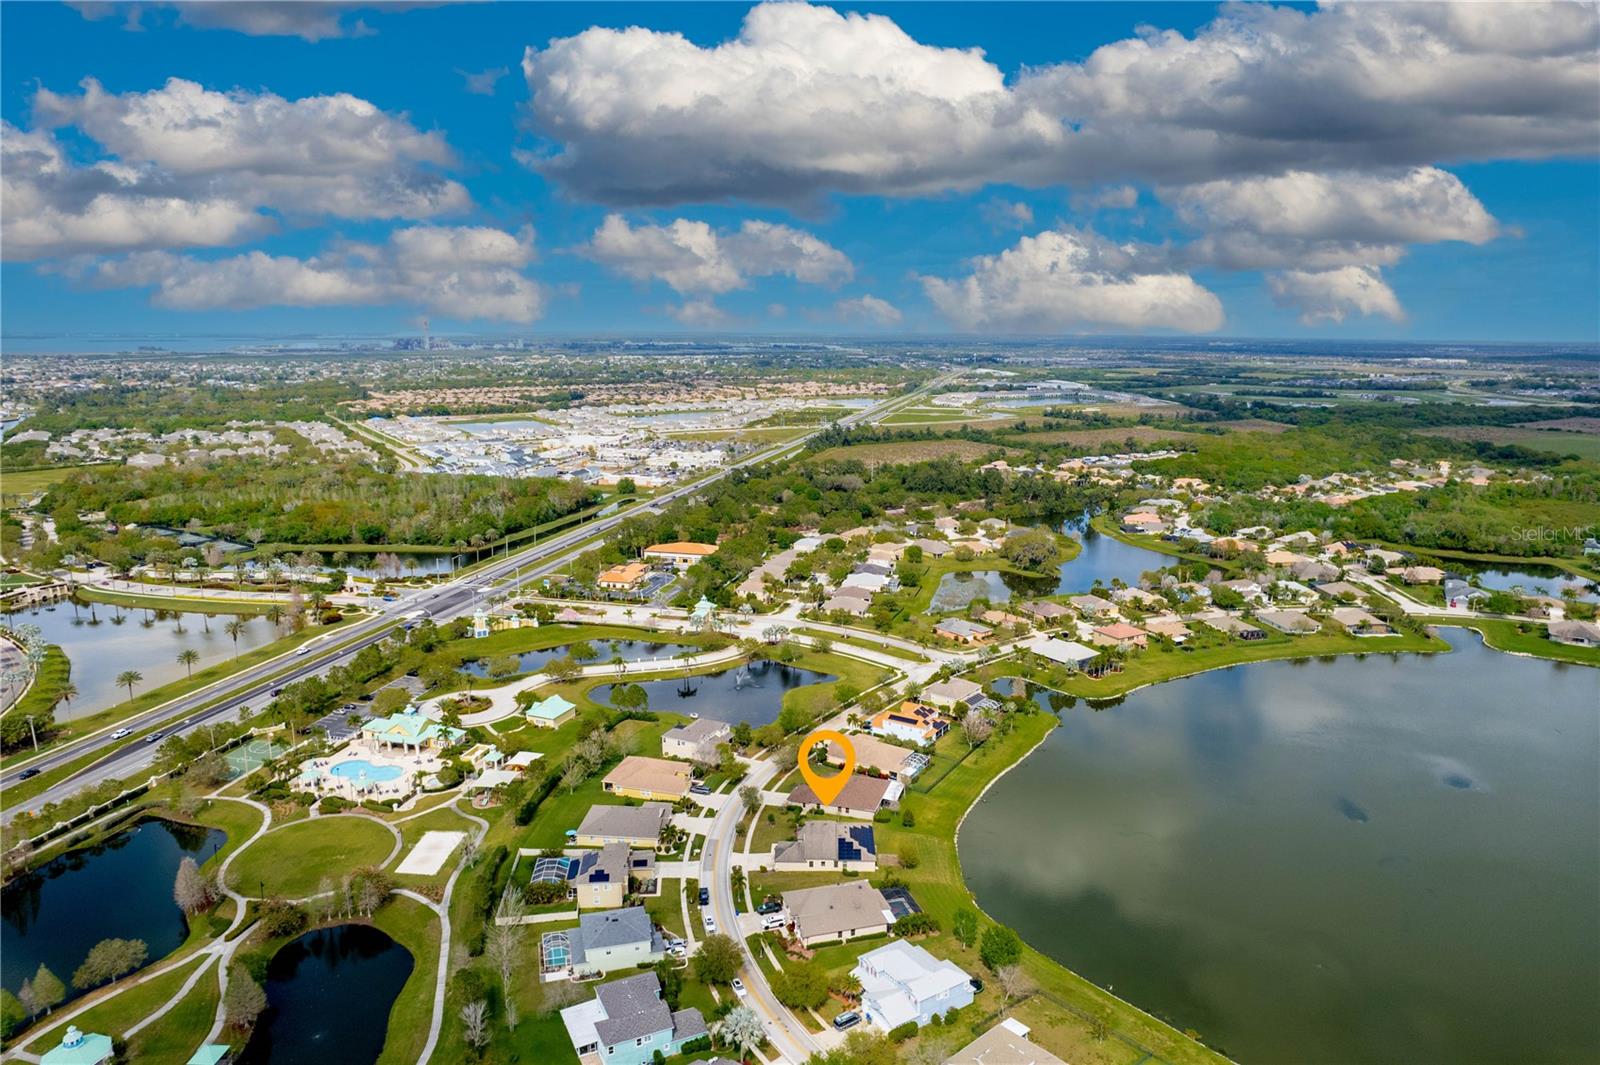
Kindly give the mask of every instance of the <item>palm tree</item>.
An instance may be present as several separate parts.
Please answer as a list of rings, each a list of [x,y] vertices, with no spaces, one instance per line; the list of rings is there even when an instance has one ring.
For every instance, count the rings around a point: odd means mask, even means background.
[[[209,633],[209,621],[212,616],[211,612],[202,612],[203,623],[205,632]]]
[[[129,689],[130,700],[133,696],[133,689],[136,684],[144,680],[142,674],[134,670],[125,670],[117,675],[115,682],[119,686],[124,686]]]
[[[240,634],[244,631],[245,623],[242,619],[235,617],[228,622],[224,627],[225,632],[232,638],[235,648],[235,655],[237,658],[238,652],[237,647]]]
[[[200,657],[197,651],[192,648],[184,648],[177,656],[177,661],[181,664],[186,666],[188,670],[188,675],[192,677],[193,665],[198,662]]]
[[[284,612],[281,606],[273,603],[265,612],[265,616],[274,629],[278,628],[284,616]]]
[[[71,700],[79,695],[79,691],[74,684],[68,682],[61,690],[60,697],[62,701],[70,703]]]

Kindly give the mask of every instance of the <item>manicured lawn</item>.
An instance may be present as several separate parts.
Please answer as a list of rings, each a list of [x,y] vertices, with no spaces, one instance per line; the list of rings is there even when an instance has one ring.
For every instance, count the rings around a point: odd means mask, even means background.
[[[441,931],[439,920],[432,910],[409,898],[395,897],[378,911],[372,923],[411,952],[414,964],[410,975],[391,1008],[387,1037],[378,1065],[411,1065],[417,1061],[431,1023],[433,994],[436,985]]]
[[[1530,627],[1531,631],[1523,631],[1522,623],[1493,619],[1461,619],[1441,617],[1425,619],[1435,624],[1458,626],[1478,631],[1489,646],[1498,650],[1590,666],[1600,666],[1600,648],[1587,648],[1564,645],[1549,639],[1543,626],[1535,625]]]
[[[300,821],[268,833],[242,853],[229,869],[229,884],[245,895],[256,895],[264,882],[266,895],[300,899],[316,892],[323,877],[338,878],[361,866],[382,864],[393,849],[393,834],[379,822],[361,815],[341,814]]]
[[[178,1004],[159,1021],[145,1028],[130,1040],[128,1058],[135,1062],[186,1062],[204,1041],[211,1028],[220,996],[216,968],[214,964]],[[227,1042],[231,1036],[236,1048],[244,1041],[236,1034],[225,1032],[220,1040]]]
[[[843,636],[821,630],[800,627],[793,629],[795,633],[828,640],[836,644],[866,649],[904,659],[911,662],[926,663],[929,658],[895,645],[877,642],[866,636]]]
[[[683,881],[676,878],[660,880],[660,893],[657,897],[645,899],[645,907],[654,922],[672,931],[680,937],[684,937],[686,933],[682,911],[682,901]]]
[[[69,1022],[87,1032],[97,1032],[121,1037],[127,1029],[161,1006],[177,992],[187,977],[200,963],[200,959],[192,959],[168,972],[140,981],[135,977],[126,979],[119,990],[113,988],[110,993],[104,993],[101,1001]],[[32,1037],[27,1048],[35,1054],[56,1047],[66,1029],[66,1023],[56,1023]]]

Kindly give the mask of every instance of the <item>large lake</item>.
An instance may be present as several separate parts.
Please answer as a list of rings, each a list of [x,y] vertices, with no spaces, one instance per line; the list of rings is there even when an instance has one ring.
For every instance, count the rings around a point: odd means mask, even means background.
[[[0,937],[0,984],[14,994],[42,962],[66,985],[72,998],[71,975],[96,943],[109,937],[144,939],[154,962],[181,945],[187,934],[187,924],[172,895],[178,865],[187,856],[202,864],[226,842],[225,832],[153,819],[117,833],[96,846],[71,851],[6,884],[0,895],[4,917]]]
[[[1111,710],[1068,709],[1044,744],[996,784],[971,813],[958,839],[965,876],[986,911],[1067,966],[1247,1063],[1594,1063],[1600,1053],[1600,671],[1499,654],[1465,631],[1452,629],[1450,655],[1349,658],[1241,666],[1137,691]]]
[[[70,678],[79,695],[56,706],[56,717],[63,721],[91,714],[128,699],[128,689],[117,686],[116,675],[130,668],[144,675],[134,694],[186,677],[190,671],[176,660],[180,650],[193,649],[201,656],[193,669],[198,670],[277,639],[280,635],[264,617],[240,616],[246,623],[236,646],[223,628],[235,615],[215,614],[208,621],[199,613],[177,613],[132,607],[59,601],[5,615],[11,626],[39,625],[45,642],[60,645],[72,664]]]

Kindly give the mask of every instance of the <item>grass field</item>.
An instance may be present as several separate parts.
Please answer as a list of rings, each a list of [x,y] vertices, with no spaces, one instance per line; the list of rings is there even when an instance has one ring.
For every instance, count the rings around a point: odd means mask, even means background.
[[[393,849],[393,837],[387,827],[363,815],[341,814],[300,821],[270,832],[249,847],[231,864],[227,882],[242,894],[253,896],[264,889],[266,895],[296,899],[315,893],[323,876],[336,878],[359,867],[383,863]]]
[[[220,994],[215,965],[196,982],[186,996],[162,1020],[143,1029],[129,1041],[128,1060],[135,1062],[186,1062],[200,1046],[213,1021]]]
[[[813,462],[859,461],[869,467],[909,463],[949,458],[964,462],[977,460],[998,452],[1015,453],[1010,450],[967,440],[929,440],[925,441],[903,441],[862,444],[827,449],[812,457]]]
[[[1192,439],[1196,434],[1180,430],[1139,425],[1128,427],[1049,431],[1030,433],[1007,438],[1021,444],[1063,444],[1085,447],[1104,448],[1109,447],[1121,449],[1129,441],[1148,444],[1169,441],[1179,442]]]
[[[200,963],[198,959],[191,959],[167,972],[144,978],[133,977],[123,981],[122,989],[106,995],[103,1000],[72,1020],[82,1031],[104,1033],[120,1038],[129,1028],[171,998]],[[66,1028],[65,1022],[42,1028],[24,1044],[31,1053],[40,1053],[57,1045]]]
[[[409,1065],[417,1061],[431,1023],[433,994],[436,984],[441,934],[440,922],[434,912],[413,899],[396,896],[378,911],[372,923],[410,951],[414,962],[412,972],[391,1007],[387,1035],[378,1065]]]
[[[1479,441],[1500,445],[1515,445],[1535,450],[1563,455],[1574,454],[1591,461],[1600,461],[1600,432],[1593,431],[1581,432],[1521,427],[1448,426],[1438,428],[1417,430],[1420,434],[1445,437],[1456,440]]]
[[[0,493],[7,495],[28,495],[46,489],[64,479],[78,467],[66,466],[62,467],[17,471],[4,471],[0,476]]]

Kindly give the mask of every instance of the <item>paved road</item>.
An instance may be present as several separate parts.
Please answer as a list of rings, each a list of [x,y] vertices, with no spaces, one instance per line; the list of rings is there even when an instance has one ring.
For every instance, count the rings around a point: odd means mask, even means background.
[[[678,486],[647,502],[592,521],[503,558],[431,592],[419,592],[383,606],[380,613],[328,637],[322,647],[298,657],[299,665],[281,676],[272,675],[297,658],[284,656],[251,668],[122,723],[138,731],[179,721],[176,731],[183,732],[240,717],[261,705],[274,688],[324,672],[387,636],[407,614],[421,609],[440,622],[471,612],[478,605],[484,589],[505,578],[516,577],[518,583],[554,572],[582,550],[582,545],[643,509],[655,510],[700,491],[736,470],[798,452],[820,429],[789,442],[761,451],[697,480]],[[23,811],[33,811],[107,779],[128,777],[153,763],[158,745],[112,738],[109,728],[16,765],[0,777],[0,790],[15,785],[24,769],[47,771],[72,763],[91,753],[104,751],[104,756],[32,798],[4,805],[3,817],[7,820]],[[839,419],[846,426],[880,418],[950,379],[948,374],[917,391]]]

